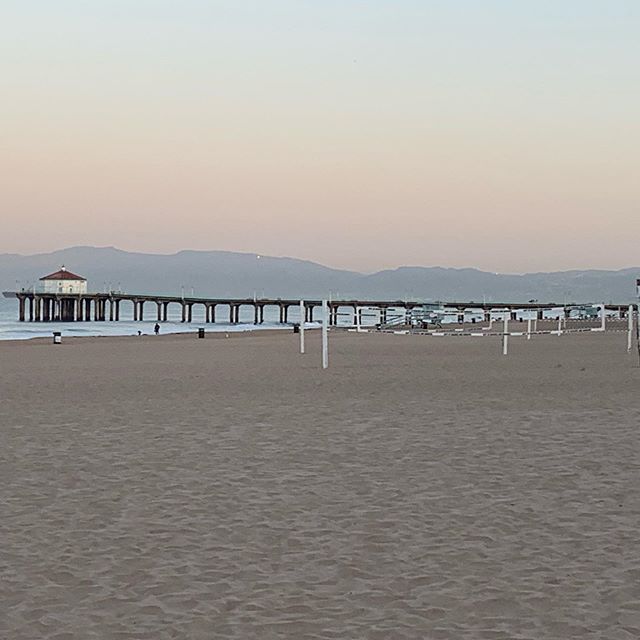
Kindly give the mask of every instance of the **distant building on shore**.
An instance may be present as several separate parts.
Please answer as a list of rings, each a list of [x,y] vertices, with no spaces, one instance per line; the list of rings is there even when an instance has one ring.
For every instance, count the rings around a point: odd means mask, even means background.
[[[82,294],[87,293],[87,279],[69,271],[63,265],[59,271],[53,273],[40,278],[43,289],[43,293],[58,294]]]

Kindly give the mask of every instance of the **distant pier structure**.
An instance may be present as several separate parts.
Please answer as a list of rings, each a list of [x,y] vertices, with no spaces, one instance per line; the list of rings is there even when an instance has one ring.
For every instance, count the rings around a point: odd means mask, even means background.
[[[19,304],[19,321],[24,322],[58,322],[120,321],[122,304],[131,306],[133,321],[149,320],[166,323],[170,304],[180,306],[182,322],[192,322],[194,307],[203,306],[205,323],[215,323],[226,310],[229,324],[239,324],[241,307],[252,307],[254,324],[263,324],[265,307],[276,307],[279,311],[279,323],[288,324],[290,308],[300,309],[300,299],[264,298],[216,298],[131,294],[115,291],[92,293],[87,292],[87,279],[71,272],[62,266],[60,270],[40,278],[40,291],[35,288],[3,293],[5,297],[17,299]],[[329,324],[336,326],[340,315],[352,315],[354,325],[362,323],[364,312],[374,312],[381,325],[387,323],[390,314],[399,312],[409,314],[426,306],[422,301],[393,300],[343,299],[328,301]],[[437,304],[450,315],[457,315],[458,322],[463,322],[467,311],[482,313],[485,321],[489,322],[492,312],[509,313],[513,321],[521,311],[536,311],[538,319],[543,319],[546,310],[564,308],[565,317],[569,317],[571,308],[555,302],[543,303],[534,301],[527,303],[481,302],[442,302]],[[320,320],[320,314],[314,313],[322,307],[322,299],[304,300],[305,322]],[[607,303],[604,308],[625,317],[627,306]]]
[[[56,322],[120,321],[122,304],[130,304],[134,321],[153,320],[166,323],[169,305],[178,305],[181,310],[181,322],[193,322],[193,307],[202,306],[205,312],[204,320],[207,324],[221,320],[221,311],[228,311],[228,323],[237,325],[240,321],[240,308],[245,307],[253,308],[253,324],[263,324],[265,307],[275,307],[279,309],[279,324],[289,323],[289,310],[300,306],[300,299],[208,298],[127,294],[118,292],[77,294],[69,293],[56,294],[27,291],[4,292],[4,297],[17,299],[19,303],[19,321],[24,322]],[[377,311],[380,323],[387,323],[388,312],[409,311],[422,308],[425,303],[400,300],[349,300],[333,300],[328,303],[329,325],[336,326],[340,315],[352,315],[354,324],[361,324],[365,312]],[[476,303],[446,302],[441,305],[452,314],[458,314],[458,321],[463,322],[466,311],[483,312],[485,321],[489,321],[491,312],[503,313],[508,311],[512,320],[516,320],[520,311],[535,310],[539,319],[543,319],[545,310],[563,308],[562,304],[554,303],[542,304],[512,303]],[[305,322],[320,320],[320,314],[315,312],[322,307],[322,300],[304,300]],[[626,317],[626,305],[608,304],[606,310],[618,313],[620,317]],[[566,318],[570,310],[568,306],[565,311]]]

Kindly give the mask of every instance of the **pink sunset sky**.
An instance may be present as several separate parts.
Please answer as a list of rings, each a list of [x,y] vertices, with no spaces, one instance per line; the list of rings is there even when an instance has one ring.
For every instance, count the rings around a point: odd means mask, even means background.
[[[113,245],[130,251],[171,252],[183,249],[222,249],[301,257],[333,266],[367,271],[403,265],[471,266],[499,272],[636,266],[640,264],[640,37],[640,2],[569,0],[454,2],[354,0],[95,1],[27,2],[8,0],[0,10],[1,139],[0,170],[2,181],[0,252],[35,253],[78,244]]]

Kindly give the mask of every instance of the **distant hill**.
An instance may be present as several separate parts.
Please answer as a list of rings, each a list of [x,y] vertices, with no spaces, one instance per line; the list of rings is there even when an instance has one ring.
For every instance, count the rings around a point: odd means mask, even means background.
[[[635,279],[640,276],[640,267],[615,271],[595,270],[524,274],[520,275],[496,274],[469,268],[459,269],[436,267],[406,267],[369,274],[331,268],[305,260],[220,251],[183,251],[170,255],[161,255],[126,252],[115,248],[73,247],[50,253],[26,256],[0,253],[0,289],[7,290],[31,286],[38,278],[59,268],[62,264],[88,278],[90,291],[102,291],[110,288],[120,288],[130,293],[179,294],[183,287],[187,295],[213,296],[246,297],[259,296],[321,298],[331,294],[334,298],[365,297],[373,299],[403,299],[477,301],[483,300],[523,302],[534,299],[546,302],[592,302],[599,301],[625,303],[635,301]]]

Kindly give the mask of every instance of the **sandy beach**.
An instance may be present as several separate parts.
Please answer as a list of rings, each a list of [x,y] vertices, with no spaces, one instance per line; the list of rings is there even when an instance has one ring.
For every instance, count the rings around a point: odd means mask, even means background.
[[[289,332],[262,332],[249,335],[184,336],[74,339],[55,347],[50,340],[0,343],[0,603],[0,637],[9,639],[348,639],[637,639],[640,635],[640,376],[637,353],[627,354],[625,333],[569,335],[511,339],[509,356],[502,357],[499,338],[444,338],[331,332],[330,369],[321,371],[319,332],[307,333],[307,354],[299,356],[297,337]]]

